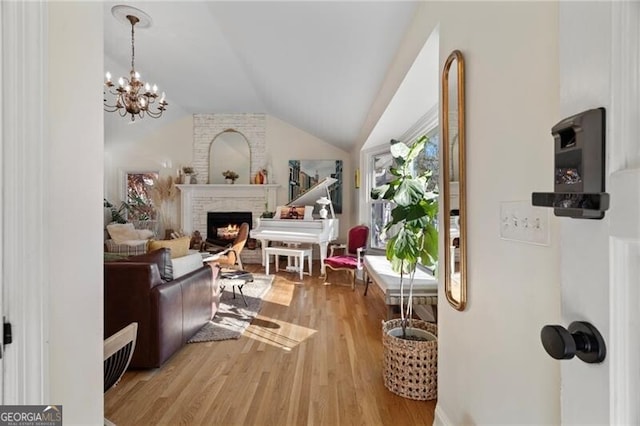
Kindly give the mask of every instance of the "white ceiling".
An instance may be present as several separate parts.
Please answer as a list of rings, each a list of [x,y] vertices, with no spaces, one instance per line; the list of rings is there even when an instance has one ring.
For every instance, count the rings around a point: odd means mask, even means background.
[[[155,83],[166,93],[169,106],[166,115],[157,120],[146,118],[130,126],[127,119],[112,113],[105,115],[106,142],[136,138],[169,122],[196,113],[228,113],[261,112],[274,116],[347,151],[354,143],[416,8],[417,3],[401,1],[336,1],[182,2],[170,1],[125,3],[143,10],[153,18],[152,28],[135,30],[136,69],[145,81]],[[114,19],[110,10],[115,2],[105,3],[104,23],[105,41],[105,67],[116,79],[121,75],[127,75],[130,68],[130,26]]]

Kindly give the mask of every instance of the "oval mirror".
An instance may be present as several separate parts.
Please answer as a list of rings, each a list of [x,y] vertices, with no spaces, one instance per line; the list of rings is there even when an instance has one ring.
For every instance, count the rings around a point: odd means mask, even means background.
[[[442,169],[443,177],[442,181],[443,207],[445,218],[443,222],[443,230],[445,237],[444,264],[445,290],[446,298],[451,306],[460,311],[464,310],[467,302],[466,266],[466,219],[467,215],[465,189],[465,125],[464,60],[460,51],[455,50],[447,59],[444,66],[442,76],[442,130],[443,138],[442,142],[443,160]]]
[[[228,129],[215,137],[210,145],[209,156],[209,184],[223,184],[227,182],[223,173],[228,170],[235,172],[239,176],[234,183],[243,184],[250,184],[250,149],[248,141],[243,134],[232,129]]]

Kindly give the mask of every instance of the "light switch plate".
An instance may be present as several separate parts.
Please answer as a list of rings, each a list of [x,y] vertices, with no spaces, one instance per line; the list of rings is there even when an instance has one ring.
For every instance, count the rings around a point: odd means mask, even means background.
[[[550,245],[549,217],[550,211],[546,208],[536,207],[532,206],[530,201],[504,201],[500,203],[500,238],[507,240],[515,241],[538,245]]]

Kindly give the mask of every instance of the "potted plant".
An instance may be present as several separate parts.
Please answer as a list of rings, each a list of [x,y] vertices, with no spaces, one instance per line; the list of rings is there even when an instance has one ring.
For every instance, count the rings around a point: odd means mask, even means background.
[[[261,213],[260,218],[273,218],[275,214],[275,212],[271,211],[268,210],[268,203],[265,203],[265,208],[263,212]]]
[[[113,222],[123,224],[127,222],[126,218],[124,217],[126,209],[126,205],[123,201],[118,209],[104,197],[103,202],[104,208],[108,208],[110,210],[111,220]]]
[[[432,324],[412,319],[413,282],[418,263],[429,268],[435,268],[438,256],[437,216],[438,212],[437,193],[427,189],[432,173],[429,169],[414,176],[413,163],[424,150],[428,138],[423,136],[410,146],[395,140],[391,141],[391,153],[395,161],[395,167],[390,170],[395,179],[388,183],[372,190],[371,195],[373,199],[383,199],[393,202],[395,206],[391,213],[391,220],[384,229],[391,237],[386,244],[386,256],[393,270],[400,275],[400,304],[401,318],[383,323],[384,339],[385,386],[393,392],[412,399],[432,399],[436,397],[437,328]],[[408,283],[408,295],[406,289]]]
[[[192,177],[195,173],[193,167],[189,166],[183,166],[182,169],[183,178],[182,181],[183,184],[190,184],[192,179]]]
[[[227,184],[228,183],[234,184],[235,180],[239,178],[239,175],[235,172],[231,170],[227,170],[223,172],[222,173],[222,174],[225,178],[227,180]]]

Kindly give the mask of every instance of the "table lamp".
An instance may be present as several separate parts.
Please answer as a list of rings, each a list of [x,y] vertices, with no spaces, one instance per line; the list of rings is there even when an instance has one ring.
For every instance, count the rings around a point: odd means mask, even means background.
[[[319,212],[320,216],[322,219],[326,219],[328,214],[328,211],[326,207],[331,204],[331,200],[330,200],[325,196],[323,196],[316,201],[316,203],[322,206]]]

